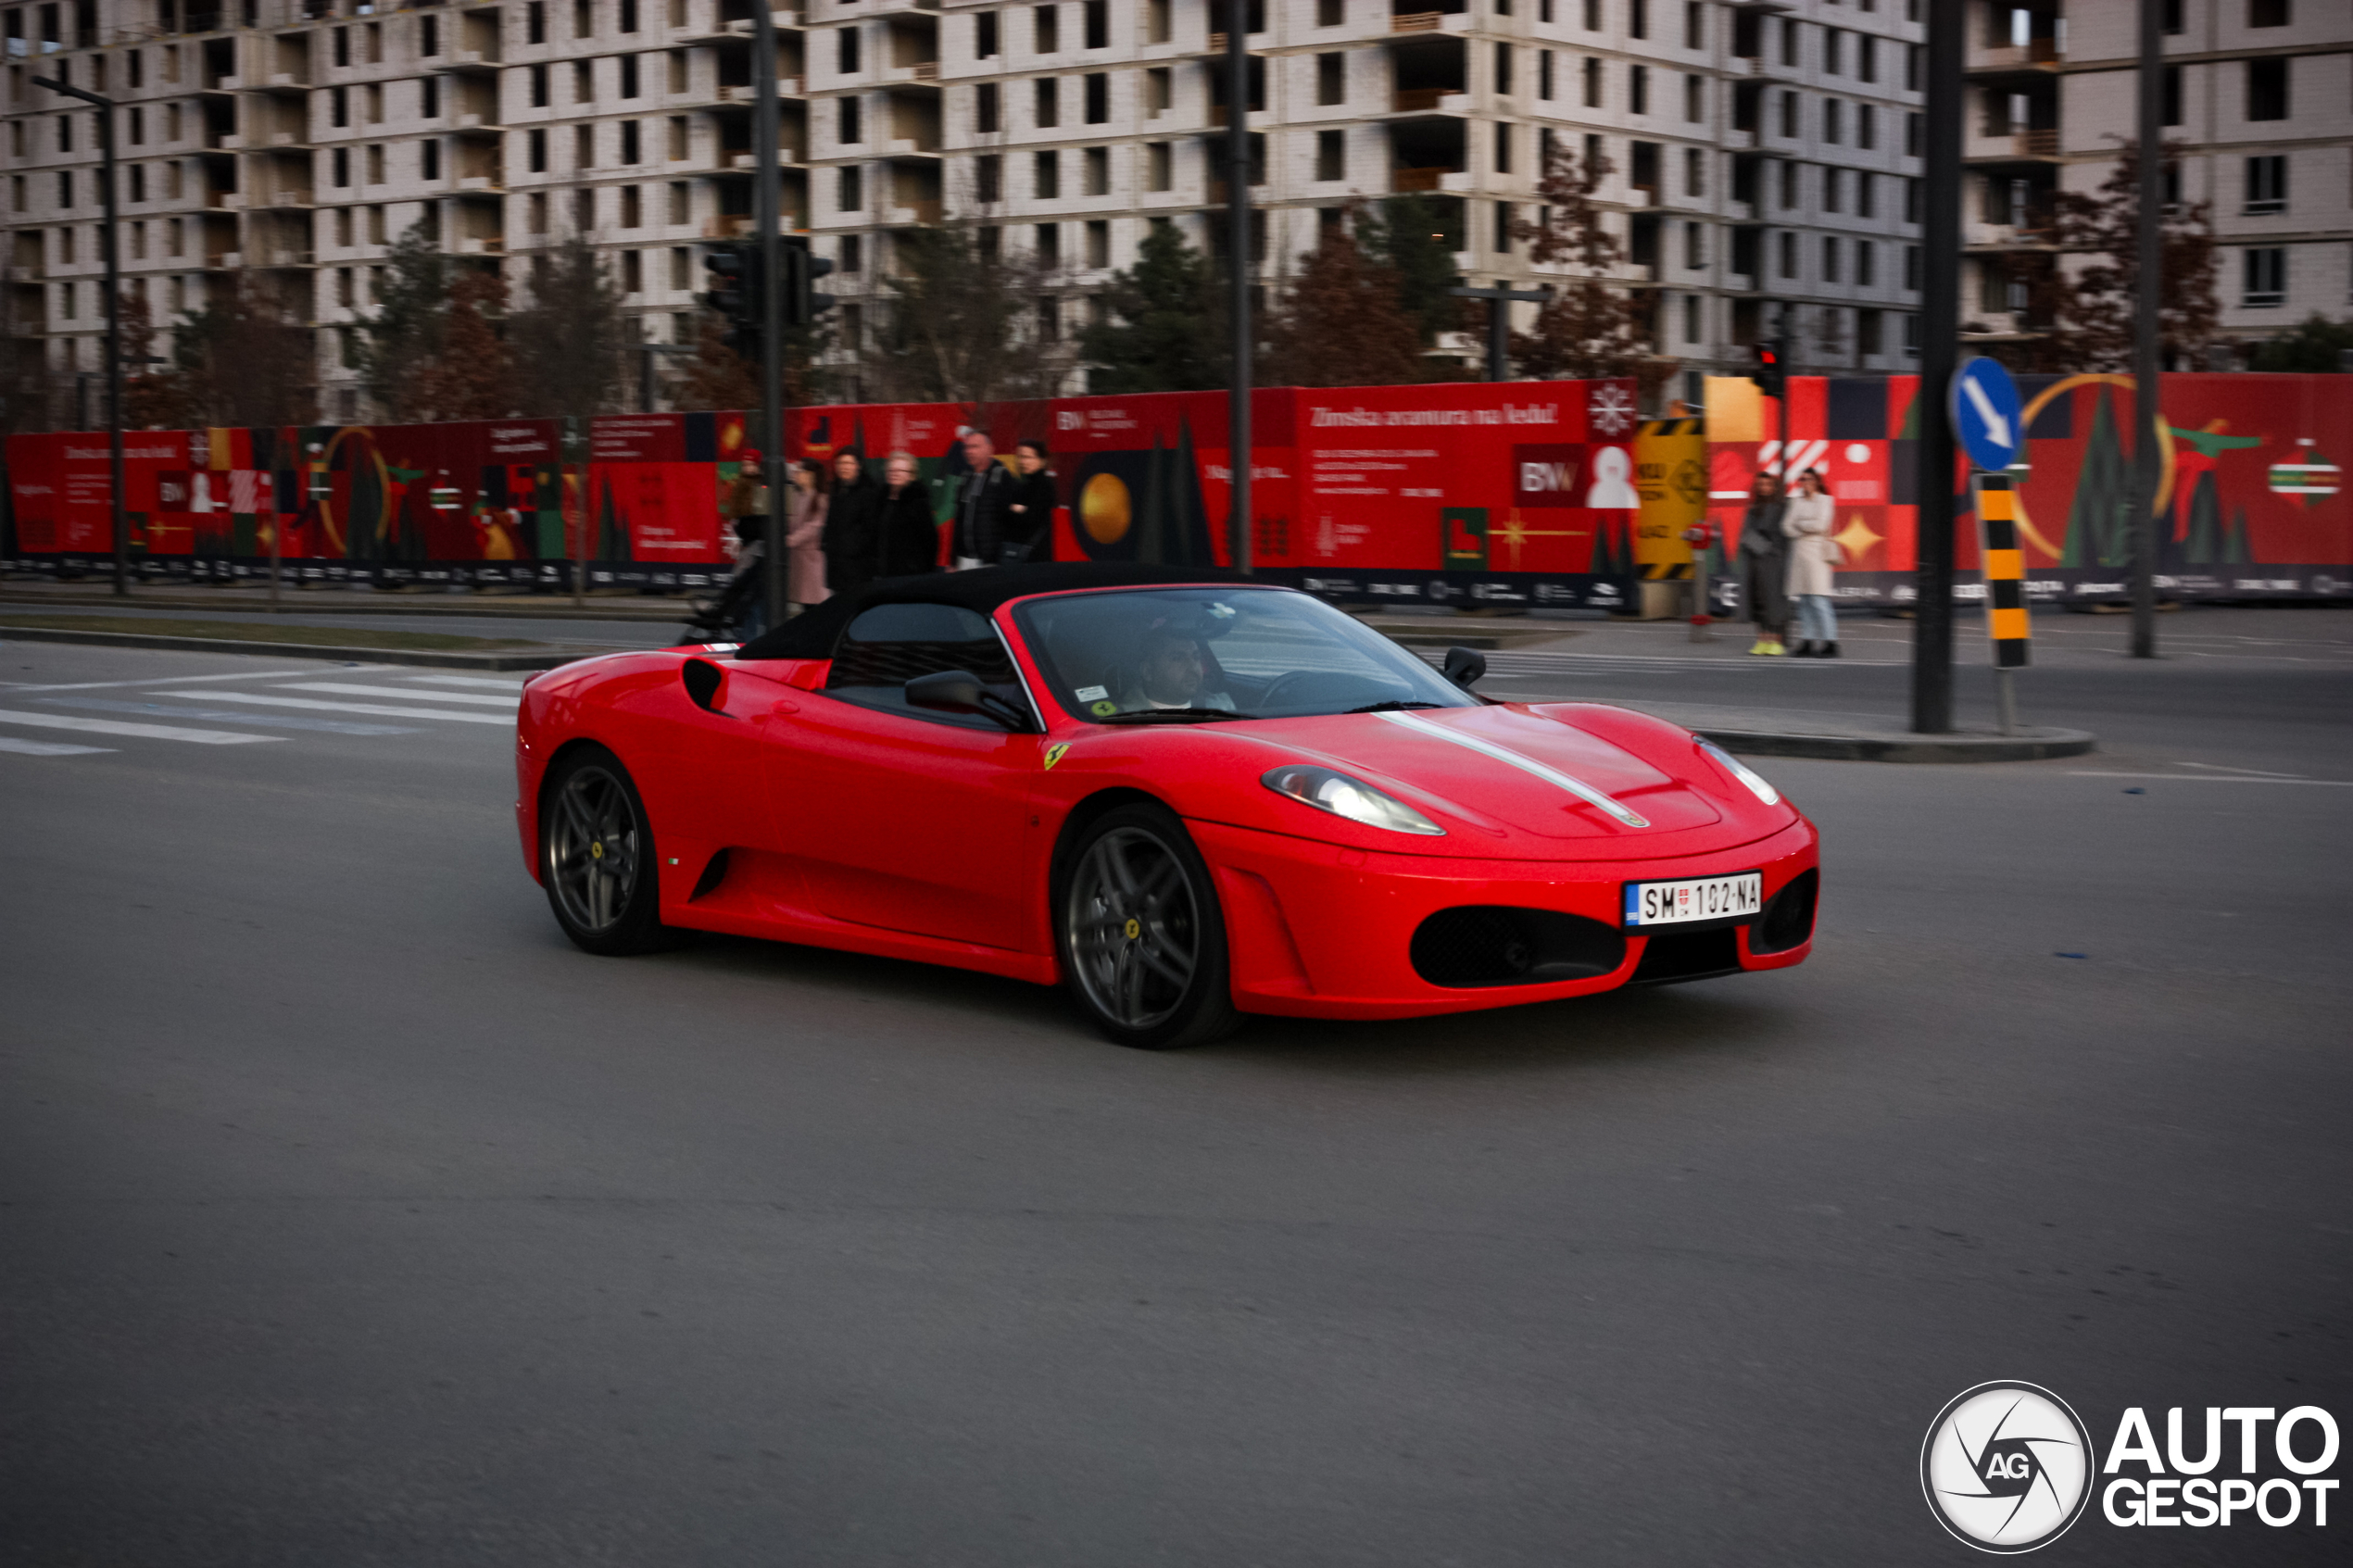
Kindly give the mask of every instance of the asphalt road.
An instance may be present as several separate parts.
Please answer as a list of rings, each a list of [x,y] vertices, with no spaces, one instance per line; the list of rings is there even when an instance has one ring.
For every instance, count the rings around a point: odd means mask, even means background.
[[[412,670],[0,643],[0,1562],[54,1568],[384,1564],[1503,1565],[1978,1562],[1931,1519],[1917,1475],[1922,1433],[1947,1399],[1988,1378],[2032,1380],[2064,1395],[2104,1450],[2128,1408],[2265,1407],[2322,1406],[2353,1427],[2353,1192],[2346,888],[2353,862],[2353,657],[2334,611],[2184,615],[2176,658],[2140,667],[2089,644],[2035,671],[2029,715],[2102,733],[2099,756],[2019,766],[1762,765],[1823,827],[1826,886],[1818,956],[1800,970],[1499,1013],[1375,1026],[1261,1021],[1218,1047],[1164,1057],[1101,1044],[1052,993],[978,976],[727,939],[635,961],[590,960],[561,941],[514,843],[503,688]],[[1705,659],[1620,639],[1491,683],[1493,691],[1894,709],[1904,687],[1894,643],[1834,668]],[[2139,1564],[2345,1562],[2353,1501],[2328,1524],[2130,1531],[2090,1514],[2038,1562]]]

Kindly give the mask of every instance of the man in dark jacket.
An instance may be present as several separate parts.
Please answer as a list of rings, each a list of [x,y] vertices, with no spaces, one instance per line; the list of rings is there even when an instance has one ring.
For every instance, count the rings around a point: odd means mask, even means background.
[[[1049,467],[1046,442],[1031,437],[1017,443],[1015,456],[1017,475],[1007,512],[1000,558],[1004,564],[1051,558],[1052,517],[1058,498],[1054,477]]]
[[[1737,573],[1747,618],[1757,629],[1757,639],[1747,652],[1759,656],[1784,655],[1783,633],[1791,612],[1786,589],[1788,543],[1781,527],[1784,507],[1779,482],[1770,472],[1760,471],[1754,481],[1751,498],[1744,511],[1739,542]]]
[[[1007,508],[1013,502],[1015,479],[997,459],[993,442],[986,433],[974,429],[962,438],[967,470],[959,483],[953,517],[953,569],[967,570],[1000,563],[1006,534]]]

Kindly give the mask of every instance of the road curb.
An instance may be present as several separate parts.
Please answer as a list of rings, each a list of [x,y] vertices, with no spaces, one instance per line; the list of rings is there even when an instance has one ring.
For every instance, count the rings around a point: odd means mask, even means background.
[[[1906,763],[1955,763],[2030,761],[2084,755],[2096,749],[2096,737],[2089,732],[2060,729],[2037,730],[2012,735],[1893,734],[1883,736],[1815,734],[1701,727],[1694,732],[1735,753],[1827,759]]]
[[[12,641],[133,647],[173,651],[233,654],[495,671],[542,671],[597,656],[600,650],[571,653],[472,653],[330,646],[54,629],[0,628],[0,645]]]

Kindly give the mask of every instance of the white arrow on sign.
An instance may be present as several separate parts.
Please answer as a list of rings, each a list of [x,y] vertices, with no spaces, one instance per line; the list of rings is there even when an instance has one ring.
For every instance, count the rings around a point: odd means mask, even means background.
[[[1963,389],[1982,419],[1994,444],[2003,447],[2013,446],[2008,422],[1994,407],[1980,382],[1973,376],[1963,379]]]

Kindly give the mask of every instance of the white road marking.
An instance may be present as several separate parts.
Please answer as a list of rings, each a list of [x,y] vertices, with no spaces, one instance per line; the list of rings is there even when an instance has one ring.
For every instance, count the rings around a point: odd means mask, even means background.
[[[518,696],[496,697],[467,693],[429,691],[333,682],[295,682],[286,684],[278,689],[305,691],[371,697],[389,697],[406,700],[424,700],[510,708],[517,706]]]
[[[450,721],[468,721],[512,727],[514,720],[510,716],[442,709],[331,701],[249,693],[210,692],[195,696],[192,700],[219,701],[380,716],[431,719]],[[160,696],[180,696],[180,693],[149,693]]]
[[[452,675],[425,674],[404,677],[409,682],[489,689],[519,694],[523,683],[519,679],[497,679]]]
[[[0,722],[118,735],[162,739],[210,745],[227,745],[282,741],[286,737],[72,717],[66,715],[0,709]]]
[[[11,688],[19,691],[61,691],[228,681],[277,679],[309,673],[310,670],[286,670],[232,673],[65,684],[43,684],[19,685]]]
[[[2195,768],[2227,773],[2284,780],[2299,780],[2309,779],[2309,775],[2287,774],[2271,771],[2246,769],[2177,759],[2173,766]]]
[[[0,736],[0,752],[36,756],[60,756],[110,753],[114,748],[22,740],[7,736]]]
[[[2204,774],[2167,774],[2163,773],[2070,770],[2070,776],[2162,780],[2170,782],[2209,782],[2273,784],[2302,784],[2338,787],[2353,787],[2353,782],[2283,776],[2226,776]]]
[[[163,702],[134,702],[106,698],[46,696],[34,699],[43,704],[131,714],[237,721],[271,727],[349,735],[372,736],[424,733],[413,727],[267,713],[245,714],[233,710],[208,709],[182,709]]]

